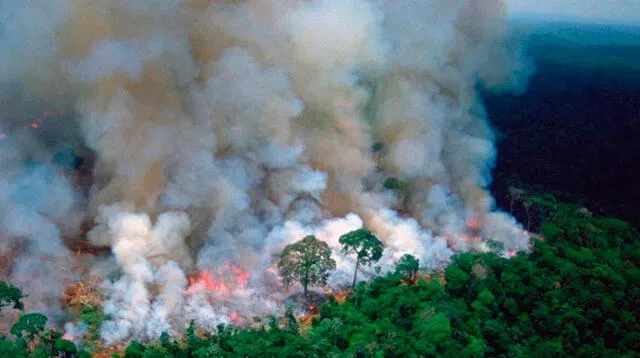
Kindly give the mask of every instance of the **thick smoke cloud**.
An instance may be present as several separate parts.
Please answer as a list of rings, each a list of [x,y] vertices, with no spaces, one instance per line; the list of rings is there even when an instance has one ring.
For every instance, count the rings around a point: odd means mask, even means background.
[[[529,70],[518,49],[507,46],[503,3],[496,0],[341,0],[145,0],[53,0],[0,2],[0,70],[3,88],[20,88],[34,96],[73,104],[74,115],[58,119],[52,126],[79,133],[80,145],[88,147],[94,162],[89,191],[83,196],[79,179],[47,159],[52,148],[13,130],[0,144],[3,171],[0,177],[0,253],[12,260],[0,273],[31,295],[30,307],[60,314],[59,299],[66,285],[82,277],[72,268],[76,260],[67,247],[69,238],[78,235],[82,219],[94,225],[85,238],[94,246],[110,248],[111,254],[92,259],[92,274],[103,277],[104,311],[111,317],[100,330],[106,343],[158,337],[163,331],[178,332],[191,320],[208,329],[219,323],[241,323],[257,314],[277,314],[285,296],[273,265],[284,246],[311,233],[330,244],[339,265],[329,280],[332,287],[341,289],[351,280],[354,261],[340,253],[339,235],[366,226],[384,241],[387,248],[379,266],[384,273],[406,252],[418,256],[424,268],[441,269],[458,250],[487,250],[487,240],[501,242],[506,252],[528,249],[528,235],[510,216],[496,211],[487,186],[496,152],[476,87],[521,90]],[[403,190],[386,190],[382,184],[392,176],[406,183]],[[383,151],[372,152],[375,143],[384,143]],[[35,154],[44,158],[42,163],[29,162]],[[363,277],[372,277],[374,269],[363,270]]]

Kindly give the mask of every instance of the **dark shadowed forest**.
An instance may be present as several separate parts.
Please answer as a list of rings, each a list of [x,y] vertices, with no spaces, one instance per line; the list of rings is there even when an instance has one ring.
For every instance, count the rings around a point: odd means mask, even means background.
[[[527,46],[529,55],[535,59],[536,69],[526,92],[520,95],[486,95],[486,103],[492,123],[499,133],[497,166],[494,172],[494,190],[501,199],[501,205],[505,208],[508,178],[515,178],[533,185],[540,185],[566,200],[583,204],[596,213],[618,216],[640,226],[640,106],[640,29],[632,27],[621,27],[598,25],[555,23],[532,24],[524,22],[516,23],[517,37],[528,33]]]

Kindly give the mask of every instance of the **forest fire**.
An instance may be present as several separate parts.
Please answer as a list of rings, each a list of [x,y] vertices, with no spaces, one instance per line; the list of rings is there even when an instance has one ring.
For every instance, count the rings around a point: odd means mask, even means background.
[[[63,295],[63,299],[66,305],[70,310],[79,312],[83,307],[94,306],[98,306],[102,303],[102,298],[98,289],[100,281],[94,278],[90,278],[84,281],[79,281],[73,284],[66,289]]]
[[[386,1],[161,1],[163,7],[135,2],[69,1],[66,10],[54,13],[48,2],[6,2],[7,14],[20,13],[5,29],[31,35],[20,55],[0,57],[5,60],[23,56],[30,62],[10,61],[2,69],[21,88],[49,88],[54,82],[56,93],[34,94],[38,111],[2,128],[3,165],[0,225],[1,247],[27,247],[0,267],[0,274],[26,289],[25,306],[65,320],[74,307],[96,302],[105,315],[96,332],[108,347],[133,339],[157,339],[164,331],[179,332],[185,322],[194,321],[201,327],[214,330],[217,324],[240,323],[252,316],[284,315],[284,301],[295,301],[296,311],[316,312],[324,300],[344,301],[353,283],[393,271],[400,256],[414,254],[423,269],[441,269],[457,251],[476,250],[488,239],[502,243],[505,250],[528,248],[529,238],[507,214],[493,210],[487,185],[495,148],[484,114],[476,109],[476,82],[517,84],[508,69],[521,69],[518,59],[503,55],[499,34],[483,25],[484,17],[464,2],[437,1],[402,7]],[[323,244],[323,271],[296,278],[297,267],[274,264],[285,248],[310,235]],[[359,253],[344,250],[341,236],[363,229],[381,245],[364,261]],[[72,264],[83,260],[98,282],[63,288],[83,275]],[[421,21],[439,31],[428,37],[429,27],[411,31],[403,25]],[[338,291],[329,295],[316,290],[321,283]],[[47,106],[73,108],[73,116],[61,109],[38,110]],[[43,24],[23,20],[52,18]],[[452,16],[439,16],[440,7]],[[496,63],[500,68],[481,68]]]
[[[229,264],[229,269],[233,272],[235,279],[236,283],[241,286],[246,286],[250,275],[249,273],[234,265]]]
[[[195,276],[189,278],[189,287],[182,292],[186,295],[193,295],[199,293],[205,292],[213,293],[217,295],[225,297],[230,295],[235,290],[243,288],[247,286],[248,281],[250,274],[239,267],[228,262],[225,266],[214,271],[209,270],[201,271]]]
[[[346,290],[344,291],[343,291],[335,293],[333,297],[335,298],[338,303],[344,303],[351,292],[351,290]]]
[[[325,294],[333,297],[338,303],[342,303],[346,301],[346,299],[352,291],[351,289],[340,290],[326,289]]]
[[[229,313],[229,317],[234,324],[239,324],[243,322],[243,320],[236,311],[233,311]]]
[[[189,278],[189,288],[182,292],[187,295],[192,295],[199,292],[206,291],[223,292],[227,292],[228,288],[223,279],[219,278],[214,279],[211,272],[207,271],[202,271],[195,277]]]
[[[467,219],[466,224],[466,225],[468,229],[473,231],[477,231],[481,229],[481,225],[480,220],[476,217],[471,217]]]

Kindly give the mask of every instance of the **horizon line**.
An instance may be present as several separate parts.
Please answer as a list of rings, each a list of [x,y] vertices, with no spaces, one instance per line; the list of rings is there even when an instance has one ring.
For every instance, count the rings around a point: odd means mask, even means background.
[[[507,14],[508,20],[534,20],[540,22],[568,22],[582,24],[610,26],[637,27],[640,31],[640,19],[632,21],[609,19],[597,18],[557,13],[529,12],[513,12]]]

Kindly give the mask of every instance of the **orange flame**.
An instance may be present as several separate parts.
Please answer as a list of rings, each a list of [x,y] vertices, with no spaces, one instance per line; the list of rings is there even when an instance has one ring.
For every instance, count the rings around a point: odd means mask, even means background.
[[[237,322],[240,321],[240,318],[237,312],[236,311],[232,311],[231,313],[230,311],[229,317],[233,322]]]
[[[471,230],[479,230],[480,228],[480,220],[476,217],[469,217],[466,222],[466,226]]]
[[[236,266],[229,264],[229,266],[235,276],[235,280],[238,285],[242,286],[246,286],[250,275],[249,273]]]
[[[342,291],[344,292],[339,292],[334,295],[334,297],[338,303],[344,303],[346,300],[350,292],[351,291]]]
[[[238,288],[243,288],[247,286],[248,281],[250,274],[239,267],[230,263],[215,271],[203,271],[199,273],[194,277],[189,277],[189,287],[182,292],[186,295],[192,295],[201,292],[212,292],[225,295]]]
[[[221,279],[214,279],[209,271],[202,271],[195,278],[193,277],[189,278],[189,287],[183,293],[189,295],[202,291],[226,291],[227,289],[225,282]]]
[[[64,114],[65,110],[64,109],[54,110],[49,109],[45,109],[42,115],[39,116],[36,120],[32,122],[27,125],[26,126],[27,129],[38,129],[40,126],[39,122],[40,123],[49,118]],[[5,134],[0,133],[0,140],[2,140],[6,138]]]
[[[42,115],[39,116],[35,121],[31,122],[25,126],[25,128],[30,129],[37,129],[41,126],[40,125],[39,123],[44,121],[46,119],[60,115],[64,115],[65,111],[64,109],[55,110],[45,109]],[[3,133],[0,133],[0,140],[3,140],[7,138],[7,134]]]

